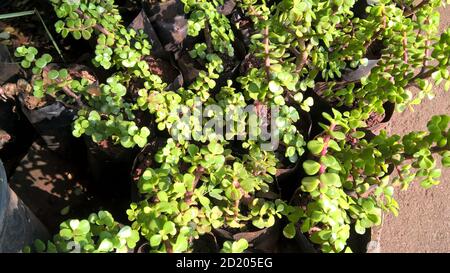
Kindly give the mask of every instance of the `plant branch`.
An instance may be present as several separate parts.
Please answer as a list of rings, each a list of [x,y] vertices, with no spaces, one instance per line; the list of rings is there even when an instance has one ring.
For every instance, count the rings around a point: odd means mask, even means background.
[[[63,86],[62,89],[65,94],[73,98],[74,98],[78,105],[78,106],[82,107],[86,107],[85,106],[81,100],[80,96],[76,95],[73,91],[66,86]]]
[[[324,145],[320,154],[321,156],[322,157],[326,155],[328,151],[328,149],[329,141],[331,140],[331,136],[332,135],[328,134],[324,137]],[[326,167],[324,164],[320,164],[319,174],[321,174],[325,173],[326,169]],[[331,123],[330,127],[329,129],[330,133],[335,129],[336,125],[335,123]]]
[[[424,79],[430,77],[434,72],[438,71],[439,67],[436,66],[426,70],[427,71],[420,71],[418,74],[411,78],[411,79],[407,85],[405,87],[407,88],[413,86],[414,86],[414,81],[418,79]]]
[[[164,240],[164,243],[167,253],[173,253],[173,249],[171,244],[169,240]]]
[[[309,45],[307,49],[305,46],[305,43],[303,39],[300,39],[299,41],[299,45],[302,50],[302,48],[304,49],[298,57],[297,55],[297,60],[296,71],[298,74],[302,70],[308,59],[309,47]]]
[[[270,55],[269,42],[270,44],[269,35],[269,28],[270,27],[266,26],[263,31],[264,38],[263,42],[264,46],[264,51],[265,55],[264,64],[266,75],[267,80],[270,81],[270,62],[271,64],[270,57],[269,53]]]
[[[431,42],[428,38],[425,43],[425,48],[424,57],[422,65],[422,69],[421,69],[420,73],[424,73],[428,64],[428,59],[430,55],[430,48]]]
[[[356,199],[362,198],[366,198],[370,196],[379,186],[378,184],[372,184],[368,189],[368,190],[361,194],[358,194],[356,191],[346,192],[347,195]]]
[[[110,32],[102,26],[98,24],[97,24],[93,26],[96,29],[107,36],[110,35]],[[80,9],[76,9],[75,12],[84,19],[86,20],[90,19],[90,17],[82,12]]]
[[[208,53],[212,53],[212,42],[211,38],[209,25],[208,18],[206,18],[205,22],[205,26],[204,31],[205,39],[207,47],[207,49]]]
[[[408,55],[407,44],[407,40],[406,31],[404,31],[403,34],[402,44],[403,48],[403,60],[405,64],[408,64]]]
[[[418,11],[424,6],[428,4],[431,1],[429,0],[423,0],[423,1],[411,9],[404,13],[404,16],[407,17],[408,17],[415,14]]]
[[[192,187],[192,190],[186,192],[185,197],[185,202],[188,204],[190,204],[192,200],[192,196],[194,195],[194,191],[201,177],[205,171],[205,169],[201,166],[200,165],[196,168],[195,172],[194,176],[195,176]]]

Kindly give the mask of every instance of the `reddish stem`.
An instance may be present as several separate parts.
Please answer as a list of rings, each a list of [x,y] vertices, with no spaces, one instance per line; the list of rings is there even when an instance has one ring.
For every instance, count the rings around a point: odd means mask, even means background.
[[[406,64],[408,64],[408,58],[407,43],[407,39],[406,32],[403,32],[403,38],[402,42],[404,53],[403,52],[404,62]]]
[[[93,27],[95,28],[99,31],[107,36],[111,33],[102,26],[98,24],[97,24]],[[90,19],[90,17],[82,12],[82,11],[78,9],[74,11],[84,19],[86,20]]]
[[[185,197],[185,202],[188,204],[190,204],[192,200],[191,201],[193,194],[194,196],[194,191],[201,177],[205,171],[205,169],[201,166],[199,165],[196,169],[195,174],[195,178],[193,182],[192,189],[192,190],[186,192]]]
[[[414,7],[410,10],[406,12],[405,12],[404,16],[407,17],[408,17],[414,14],[421,8],[425,5],[429,3],[429,0],[423,0],[423,1]]]
[[[263,41],[264,45],[265,58],[264,63],[266,75],[267,80],[270,81],[270,56],[269,41],[270,43],[269,36],[269,28],[270,27],[266,26],[263,31],[264,39]]]
[[[331,139],[331,135],[329,134],[324,137],[324,145],[320,154],[321,154],[321,157],[325,156],[327,154],[328,150],[329,142]],[[319,170],[319,174],[321,174],[325,173],[326,169],[326,166],[323,164],[322,163]],[[335,130],[336,124],[332,122],[329,129],[330,133]]]

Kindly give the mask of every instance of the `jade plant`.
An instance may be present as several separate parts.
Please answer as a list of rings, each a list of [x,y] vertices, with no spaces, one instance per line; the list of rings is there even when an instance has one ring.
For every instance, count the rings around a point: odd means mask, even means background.
[[[435,116],[428,122],[428,132],[413,132],[401,137],[397,135],[389,136],[382,130],[379,135],[367,136],[365,131],[361,128],[364,124],[353,122],[349,112],[342,114],[334,110],[334,117],[324,114],[329,123],[323,126],[325,131],[322,135],[308,142],[307,147],[311,157],[302,163],[306,176],[301,180],[301,184],[292,202],[302,203],[302,199],[308,200],[306,206],[300,207],[301,213],[300,219],[295,219],[301,223],[300,231],[309,234],[311,241],[320,245],[322,252],[340,252],[346,249],[346,244],[352,224],[357,233],[364,234],[366,229],[381,224],[381,214],[383,210],[390,211],[397,215],[399,207],[393,196],[395,187],[407,189],[410,183],[416,178],[420,181],[420,185],[426,189],[438,184],[441,171],[437,166],[437,160],[434,155],[440,156],[443,167],[449,167],[449,126],[450,116],[446,115]],[[291,237],[295,235],[294,222],[290,222],[287,233]],[[391,171],[397,176],[391,180]]]
[[[192,240],[208,232],[214,228],[227,227],[234,229],[254,227],[260,229],[271,227],[275,222],[275,218],[281,218],[284,210],[284,202],[280,200],[266,200],[262,198],[255,198],[255,192],[269,192],[270,185],[273,181],[272,175],[276,172],[274,156],[257,150],[253,150],[241,160],[233,156],[230,150],[226,149],[222,144],[215,142],[200,147],[194,144],[178,145],[173,139],[169,139],[163,149],[155,155],[156,162],[160,164],[160,168],[150,168],[145,171],[139,181],[138,186],[141,194],[146,197],[144,201],[131,204],[131,209],[127,213],[134,229],[140,230],[142,235],[149,240],[151,246],[154,251],[173,252],[179,252],[186,251],[192,247]]]
[[[435,9],[448,1],[428,0],[415,4],[411,1],[372,0],[364,10],[356,10],[355,0],[314,1],[310,0],[237,0],[235,9],[249,21],[252,29],[246,59],[240,60],[236,48],[239,28],[231,23],[231,15],[221,12],[225,1],[181,0],[187,20],[186,33],[197,42],[184,49],[201,67],[196,78],[189,84],[173,89],[152,71],[146,60],[152,55],[152,46],[144,31],[126,28],[113,0],[51,0],[58,18],[54,29],[63,36],[94,41],[95,47],[91,64],[109,74],[105,82],[91,81],[76,76],[70,69],[54,65],[49,54],[39,55],[34,47],[18,47],[16,54],[24,68],[31,68],[35,98],[52,97],[79,111],[73,126],[73,136],[89,135],[96,143],[107,140],[124,148],[145,147],[149,141],[164,136],[164,144],[148,155],[151,165],[145,168],[138,179],[139,200],[132,203],[126,213],[131,225],[120,228],[107,211],[92,215],[86,220],[72,220],[63,223],[53,242],[38,242],[34,250],[66,252],[68,243],[76,243],[82,252],[127,251],[135,246],[140,236],[149,246],[150,252],[192,252],[197,239],[220,228],[235,233],[269,229],[283,222],[282,232],[289,240],[302,233],[322,252],[352,251],[346,246],[352,229],[361,234],[381,223],[381,211],[398,212],[399,207],[393,196],[396,187],[406,188],[417,178],[425,189],[437,184],[440,173],[434,154],[440,155],[443,167],[450,167],[449,115],[434,116],[428,124],[428,132],[412,132],[404,136],[389,136],[383,130],[376,135],[367,129],[369,116],[384,113],[384,103],[394,103],[400,112],[434,96],[433,85],[443,82],[446,90],[449,86],[450,29],[438,35],[439,14]],[[287,169],[304,176],[287,182],[294,190],[286,201],[283,197],[279,172]],[[221,252],[244,252],[253,245],[242,238],[236,242],[224,241]],[[230,77],[230,60],[242,61],[240,75]],[[321,110],[312,92],[327,103],[332,111],[309,115]],[[323,131],[317,135],[311,135],[308,128],[317,124]],[[277,141],[268,144],[266,128]],[[150,115],[151,122],[143,122],[137,116]],[[411,87],[419,87],[418,93],[411,92]],[[322,115],[326,122],[318,122]]]
[[[37,239],[34,244],[25,248],[23,252],[29,252],[33,251],[37,252],[56,253],[103,253],[115,251],[116,252],[126,252],[133,250],[139,240],[139,233],[128,226],[122,226],[117,223],[109,212],[105,211],[100,211],[97,213],[93,213],[86,219],[79,220],[75,219],[68,220],[60,224],[60,232],[54,236],[53,239],[46,242]]]

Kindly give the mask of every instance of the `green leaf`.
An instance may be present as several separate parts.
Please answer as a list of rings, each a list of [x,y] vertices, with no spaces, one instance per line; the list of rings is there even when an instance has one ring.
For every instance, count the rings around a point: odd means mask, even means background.
[[[193,183],[195,179],[195,176],[189,173],[187,173],[183,175],[183,183],[185,184],[186,188],[191,188],[193,187]]]
[[[60,236],[66,239],[68,239],[72,238],[73,234],[71,230],[69,229],[61,229],[59,233]]]
[[[35,63],[37,67],[42,69],[43,68],[47,65],[47,62],[42,57],[38,59],[37,59]]]
[[[35,57],[35,55],[30,53],[28,53],[25,57],[25,59],[29,62],[30,62],[34,61]]]
[[[365,234],[365,229],[361,224],[360,220],[357,220],[355,225],[355,229],[356,233],[360,234],[361,235]]]
[[[285,103],[285,102],[284,98],[280,95],[276,96],[275,95],[274,100],[275,104],[280,105],[284,105]]]
[[[207,145],[209,151],[213,154],[221,154],[225,151],[224,150],[221,144],[214,142],[212,142],[208,144],[208,147]]]
[[[58,78],[59,76],[59,72],[55,70],[52,70],[48,72],[48,77],[52,80],[54,80]]]
[[[80,222],[79,220],[75,219],[74,220],[70,220],[69,223],[70,228],[73,230],[74,230],[78,229]]]
[[[30,62],[26,60],[22,60],[21,62],[21,66],[24,68],[28,68],[32,65],[31,64]]]
[[[310,175],[314,175],[319,171],[321,164],[317,162],[312,160],[305,160],[307,161],[303,162],[303,167],[306,173],[306,174]]]
[[[278,95],[278,94],[282,93],[283,89],[282,88],[278,83],[274,81],[270,81],[269,84],[269,90],[273,93]]]
[[[341,167],[339,163],[336,159],[336,158],[330,155],[324,155],[326,156],[322,156],[320,159],[321,164],[323,164],[328,168],[335,169],[333,170],[340,171],[341,169]]]
[[[286,149],[286,154],[285,152],[286,157],[290,157],[295,155],[295,151],[296,151],[295,147],[291,146]]]
[[[186,251],[188,248],[188,239],[185,235],[181,234],[180,233],[177,237],[177,239],[174,245],[173,244],[173,249],[174,253],[180,253]]]
[[[132,231],[131,227],[127,226],[125,226],[121,228],[117,235],[120,237],[125,238],[127,238],[131,236],[132,232]]]
[[[324,145],[324,144],[316,140],[313,140],[308,142],[307,147],[310,151],[312,154],[316,155],[320,154],[323,149]]]
[[[339,131],[333,131],[330,133],[332,137],[338,140],[344,140],[345,138],[345,134]]]
[[[79,222],[79,225],[77,229],[78,230],[83,234],[87,234],[90,230],[90,223],[86,220],[84,219]]]
[[[306,192],[310,192],[314,191],[317,187],[319,185],[320,181],[316,176],[312,177],[304,177],[301,182],[302,183],[303,189]]]
[[[241,253],[245,251],[248,247],[248,241],[242,238],[241,239],[235,242],[233,242],[232,247],[232,253]]]
[[[445,167],[450,167],[450,157],[443,157],[442,160],[442,165]]]
[[[102,240],[98,248],[98,251],[103,252],[109,252],[113,250],[113,245],[112,241],[108,238],[106,238]]]
[[[141,148],[143,148],[147,143],[147,138],[145,137],[143,137],[139,135],[134,135],[133,137],[133,141]]]
[[[51,55],[47,54],[43,54],[41,58],[45,60],[45,62],[49,63],[53,60],[52,59]]]
[[[294,237],[296,233],[295,227],[293,223],[290,223],[284,227],[283,231],[283,235],[287,238],[291,239],[294,238]]]
[[[46,248],[46,246],[44,242],[42,240],[38,239],[36,241],[35,239],[34,245],[36,249],[37,252],[44,252]]]
[[[80,31],[76,30],[72,32],[73,37],[77,40],[81,39],[82,35]]]
[[[328,147],[336,151],[341,151],[341,149],[337,142],[335,140],[331,139],[330,139],[328,143]]]
[[[144,138],[147,138],[150,134],[150,130],[146,127],[142,127],[140,131],[140,136]]]
[[[340,187],[341,185],[341,180],[338,174],[334,173],[325,173],[321,175],[320,176],[320,181],[330,186]]]
[[[164,234],[166,234],[175,235],[177,231],[174,223],[170,221],[168,221],[164,223],[163,230]]]
[[[112,227],[114,224],[114,220],[111,214],[107,211],[99,211],[98,214],[99,220],[99,224],[101,224],[105,225],[109,227]]]
[[[135,125],[134,124],[132,125],[127,129],[129,130],[127,130],[129,135],[134,136],[139,130],[139,128]]]
[[[158,200],[161,202],[168,202],[168,197],[167,193],[163,191],[159,191],[157,194]]]
[[[354,132],[350,135],[354,138],[360,139],[364,137],[365,135],[365,133],[361,131],[356,131]]]
[[[162,236],[160,234],[157,234],[153,235],[150,239],[150,244],[152,247],[156,247],[160,245],[162,240]]]
[[[91,38],[91,32],[87,30],[83,30],[82,33],[82,35],[83,39],[88,40]]]
[[[61,77],[63,79],[67,78],[68,74],[68,70],[66,69],[62,69],[60,70],[59,71],[59,77]]]
[[[62,210],[61,208],[60,214],[63,215],[67,215],[68,214],[70,210],[70,206],[68,206],[64,207]]]
[[[201,205],[209,210],[210,201],[207,197],[200,195],[198,195],[199,203],[200,201]]]

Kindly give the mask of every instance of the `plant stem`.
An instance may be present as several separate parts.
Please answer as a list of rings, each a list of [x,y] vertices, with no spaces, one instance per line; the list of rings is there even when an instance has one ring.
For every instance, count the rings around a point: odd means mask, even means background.
[[[401,181],[405,180],[404,179],[403,175],[402,174],[399,166],[395,164],[393,165],[395,165],[395,169]]]
[[[263,31],[264,39],[263,41],[264,45],[264,49],[265,57],[264,64],[266,75],[267,80],[270,81],[270,57],[269,42],[270,44],[269,35],[269,28],[270,27],[266,26]]]
[[[431,42],[428,38],[425,43],[425,49],[423,62],[421,71],[419,72],[421,73],[425,72],[426,68],[428,65],[428,59],[430,55],[430,48]]]
[[[328,148],[329,142],[331,139],[331,133],[335,128],[336,124],[335,123],[331,123],[329,130],[330,133],[325,136],[324,139],[324,145],[320,154],[321,156],[322,157],[326,155],[328,151]],[[325,173],[326,170],[326,166],[325,165],[321,163],[320,165],[319,174],[321,174]]]
[[[429,2],[429,0],[423,0],[423,1],[408,11],[403,14],[405,15],[403,16],[408,17],[415,14],[416,12],[424,6],[428,4]]]
[[[301,71],[306,63],[307,62],[309,50],[309,46],[307,47],[305,47],[305,43],[303,39],[300,39],[299,41],[299,45],[301,49],[304,48],[304,49],[300,55],[298,57],[297,55],[297,60],[296,73],[301,72]]]
[[[81,100],[80,96],[78,96],[70,89],[66,86],[63,86],[62,89],[65,94],[73,98],[74,98],[78,105],[78,106],[83,107],[84,107],[84,105],[82,101]]]
[[[209,25],[208,18],[206,18],[205,23],[204,33],[207,46],[207,51],[208,53],[212,53],[212,43],[211,38]]]
[[[368,190],[361,194],[358,194],[356,191],[346,192],[346,194],[356,199],[363,198],[367,198],[371,194],[377,189],[379,185],[378,184],[374,184],[370,186]]]
[[[97,24],[93,27],[95,28],[99,31],[107,36],[111,33],[102,26],[98,24]],[[84,19],[86,20],[90,19],[90,17],[82,12],[80,9],[77,9],[74,11]]]
[[[169,241],[170,240],[165,240],[164,243],[167,253],[173,253],[173,249]]]
[[[415,86],[415,85],[414,81],[418,79],[424,79],[429,77],[435,72],[439,70],[439,67],[435,66],[437,67],[434,67],[430,68],[425,71],[421,71],[416,75],[410,79],[409,83],[405,86],[405,88],[409,88],[410,87]],[[424,70],[423,67],[422,70]]]
[[[403,33],[402,46],[403,44],[403,58],[404,56],[403,60],[405,64],[408,64],[408,57],[407,42],[407,38],[405,30]]]
[[[448,145],[447,145],[443,147],[435,146],[434,146],[429,149],[432,155],[433,154],[439,153],[441,152],[448,151],[450,150],[450,146]],[[402,155],[405,159],[406,160],[410,160],[414,159],[414,156],[412,155],[408,155],[404,154]]]
[[[205,171],[205,169],[201,166],[200,165],[196,168],[195,173],[195,178],[193,182],[192,189],[192,190],[186,192],[185,197],[185,202],[188,204],[190,204],[192,200],[192,197],[194,193],[194,191],[201,177]]]

